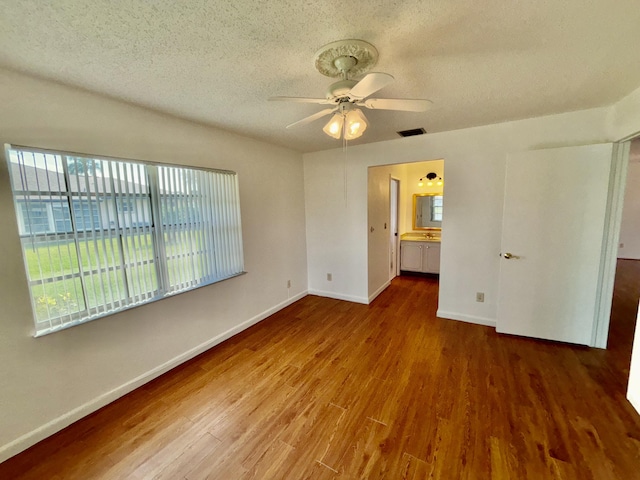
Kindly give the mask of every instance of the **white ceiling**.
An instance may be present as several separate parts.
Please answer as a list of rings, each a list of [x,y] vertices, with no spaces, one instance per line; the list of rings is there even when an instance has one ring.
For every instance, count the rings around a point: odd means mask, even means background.
[[[395,131],[420,127],[436,132],[612,104],[640,86],[640,5],[638,0],[481,0],[373,0],[365,2],[338,0],[311,1],[207,0],[0,0],[0,65],[76,86],[304,152],[340,147],[340,143],[322,133],[323,119],[298,129],[285,130],[284,126],[326,107],[319,105],[268,102],[267,97],[279,95],[321,97],[332,80],[314,69],[314,53],[326,43],[353,37],[373,43],[379,51],[379,62],[372,70],[392,74],[396,81],[373,96],[389,98],[428,98],[435,103],[428,113],[365,111],[372,124],[357,144],[397,138]]]

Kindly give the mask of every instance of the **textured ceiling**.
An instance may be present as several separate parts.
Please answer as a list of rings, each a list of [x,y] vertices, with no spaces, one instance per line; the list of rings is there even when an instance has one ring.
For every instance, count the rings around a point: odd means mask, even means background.
[[[378,63],[372,70],[392,74],[396,81],[373,96],[389,98],[429,98],[435,105],[426,113],[365,111],[372,125],[356,144],[398,138],[395,131],[420,127],[436,132],[612,104],[640,85],[638,50],[640,43],[640,6],[637,0],[543,0],[537,1],[511,0],[412,0],[352,2],[333,0],[305,1],[101,0],[0,0],[0,65],[75,86],[305,152],[338,147],[340,143],[322,133],[323,120],[295,129],[285,130],[284,126],[326,107],[317,105],[268,102],[267,97],[280,95],[321,97],[332,80],[319,74],[314,67],[314,53],[327,42],[356,37],[374,44],[380,53]]]

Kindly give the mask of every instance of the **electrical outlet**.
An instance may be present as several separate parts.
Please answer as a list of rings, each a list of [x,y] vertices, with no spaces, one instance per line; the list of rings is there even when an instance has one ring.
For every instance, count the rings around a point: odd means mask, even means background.
[[[327,281],[332,281],[332,275],[331,273],[327,273]]]
[[[291,288],[291,280],[287,280],[287,288]]]
[[[484,293],[482,292],[477,292],[476,295],[476,302],[484,302]]]

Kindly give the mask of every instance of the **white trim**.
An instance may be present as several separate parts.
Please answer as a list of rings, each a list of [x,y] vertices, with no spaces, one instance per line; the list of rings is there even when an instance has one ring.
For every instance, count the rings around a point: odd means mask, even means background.
[[[368,303],[370,303],[385,290],[391,284],[390,280],[386,282],[372,294],[369,296]]]
[[[333,292],[311,289],[307,292],[311,295],[314,295],[340,300],[363,304],[368,304],[369,302],[366,297],[358,297],[350,295],[345,295]]]
[[[496,328],[496,320],[489,318],[476,316],[444,311],[437,309],[436,316],[440,318],[448,319],[486,326],[492,327]]]
[[[389,174],[389,222],[390,230],[392,230],[394,226],[391,220],[392,194],[391,196],[392,189],[391,186],[394,181],[396,184],[396,198],[395,227],[396,231],[393,237],[389,236],[391,242],[395,242],[395,247],[393,250],[395,253],[395,259],[393,259],[393,265],[395,266],[395,270],[390,277],[389,281],[400,275],[400,262],[399,264],[400,257],[399,253],[400,249],[400,237],[399,233],[400,217],[400,202],[401,180],[393,175]],[[389,247],[390,253],[391,255],[391,249]]]
[[[255,316],[187,351],[173,358],[161,365],[95,398],[6,444],[0,447],[0,462],[4,461],[88,415],[136,389],[170,370],[202,353],[281,310],[307,295],[307,291],[303,291],[283,302]]]
[[[627,394],[627,399],[638,413],[640,413],[640,397],[637,397],[628,393]]]
[[[603,244],[601,254],[599,278],[593,331],[591,341],[591,346],[606,349],[609,329],[619,240],[622,218],[622,214],[628,165],[630,142],[613,144],[614,148],[610,174]]]

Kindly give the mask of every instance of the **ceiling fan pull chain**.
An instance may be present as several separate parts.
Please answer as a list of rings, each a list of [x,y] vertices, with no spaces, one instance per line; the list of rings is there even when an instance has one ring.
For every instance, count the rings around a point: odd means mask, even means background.
[[[348,205],[348,200],[347,191],[348,193],[347,184],[347,145],[348,141],[346,137],[346,121],[343,124],[343,133],[342,137],[343,143],[343,169],[344,169],[343,173],[344,179],[343,178],[344,187],[344,191],[345,209]]]

